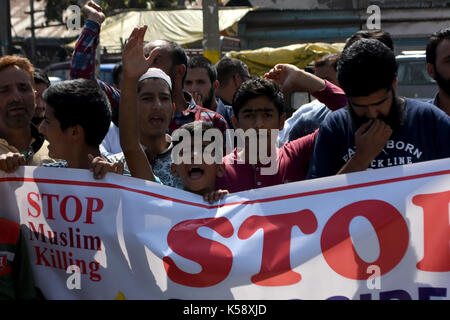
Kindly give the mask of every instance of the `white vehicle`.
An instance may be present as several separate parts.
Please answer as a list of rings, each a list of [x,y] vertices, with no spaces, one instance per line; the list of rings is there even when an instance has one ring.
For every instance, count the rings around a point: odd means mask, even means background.
[[[53,84],[61,81],[63,80],[59,77],[53,76],[49,76],[50,83]]]
[[[426,68],[426,56],[425,51],[404,51],[399,55],[396,58],[398,65],[398,83],[397,94],[400,96],[404,96],[408,98],[417,98],[427,100],[432,99],[438,91],[438,87],[435,81],[428,74]]]

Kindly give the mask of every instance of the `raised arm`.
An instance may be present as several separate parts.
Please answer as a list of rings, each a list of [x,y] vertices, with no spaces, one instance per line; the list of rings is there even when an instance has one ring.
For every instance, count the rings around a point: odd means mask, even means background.
[[[159,47],[153,50],[148,58],[144,56],[143,47],[143,41],[147,26],[133,29],[124,50],[122,59],[123,63],[123,77],[120,104],[119,120],[120,126],[120,141],[131,176],[147,180],[156,181],[150,164],[144,151],[140,143],[139,131],[137,117],[137,108],[136,104],[137,96],[137,87],[139,77],[146,72],[158,53]]]
[[[311,94],[331,110],[336,110],[347,105],[347,100],[344,92],[342,89],[335,85],[310,73],[300,69],[293,65],[287,64],[278,64],[267,73],[266,73],[264,77],[277,83],[285,93],[293,91],[309,92]]]
[[[101,25],[105,19],[105,16],[100,7],[93,1],[88,1],[82,8],[82,12],[86,20],[85,25],[76,43],[71,62],[70,71],[70,79],[76,79],[81,78],[95,80],[95,65],[96,51],[99,41],[99,36]]]
[[[114,88],[107,83],[96,78],[95,72],[96,64],[96,50],[99,43],[101,25],[105,19],[105,16],[100,6],[99,6],[93,1],[89,1],[82,7],[82,12],[86,20],[84,27],[76,43],[71,62],[70,69],[70,79],[84,78],[85,79],[96,80],[99,85],[106,93],[110,102],[113,114],[113,122],[117,124],[118,111],[119,107],[120,93]]]

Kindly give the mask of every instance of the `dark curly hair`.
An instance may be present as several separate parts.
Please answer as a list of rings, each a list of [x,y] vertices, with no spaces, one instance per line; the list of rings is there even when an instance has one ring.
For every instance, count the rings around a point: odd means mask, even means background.
[[[398,66],[396,61],[394,52],[380,41],[373,39],[361,39],[354,43],[343,51],[338,62],[338,80],[341,87],[348,96],[367,96],[381,89],[391,89],[395,78],[396,78]]]
[[[242,107],[250,100],[262,96],[266,97],[273,102],[280,115],[284,113],[284,96],[277,84],[270,80],[260,78],[256,78],[242,83],[238,88],[234,94],[232,106],[235,117],[238,118],[239,112]]]
[[[431,63],[434,67],[436,63],[436,51],[439,44],[444,40],[450,40],[450,27],[447,27],[436,32],[431,36],[428,42],[426,49],[426,57],[427,63]]]
[[[43,97],[49,107],[53,108],[55,117],[60,123],[61,130],[66,130],[67,128],[79,125],[83,128],[85,135],[85,140],[88,145],[98,147],[106,135],[110,125],[111,119],[111,110],[109,101],[103,90],[99,87],[95,81],[84,79],[78,79],[74,80],[69,80],[56,83],[51,86],[44,92]]]

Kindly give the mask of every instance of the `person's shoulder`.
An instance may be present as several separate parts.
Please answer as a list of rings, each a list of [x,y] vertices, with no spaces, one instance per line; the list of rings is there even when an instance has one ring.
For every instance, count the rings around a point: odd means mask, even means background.
[[[348,109],[348,105],[347,107],[341,108],[335,111],[330,112],[326,115],[321,123],[321,126],[335,126],[346,125],[350,123],[351,121],[351,117],[350,113]]]
[[[348,119],[349,118],[350,118],[349,106],[346,106],[330,113],[330,115],[333,115],[335,117],[339,117]]]
[[[212,110],[196,105],[195,108],[195,112],[199,113],[199,120],[206,121],[212,121],[215,127],[219,127],[222,131],[227,128],[228,128],[228,125],[223,115],[220,114]]]
[[[310,152],[313,150],[318,132],[318,128],[314,132],[290,141],[288,143],[284,144],[280,151],[280,156],[282,157],[285,155],[309,156]]]
[[[234,113],[233,109],[231,105],[224,104],[222,105],[225,110],[229,113]]]
[[[435,105],[426,101],[415,99],[408,98],[404,98],[405,100],[405,108],[407,116],[415,116],[422,117],[431,116],[437,118],[442,119],[447,122],[450,122],[450,118],[445,112]]]
[[[289,122],[295,122],[305,114],[307,114],[312,111],[319,106],[323,104],[315,98],[313,101],[307,103],[302,105],[295,111],[292,114],[286,121]]]
[[[317,99],[312,100],[312,101],[301,106],[298,111],[304,110],[304,112],[309,112],[313,110],[315,110],[319,108],[326,107],[326,105]]]
[[[420,110],[422,108],[428,109],[433,107],[437,107],[432,103],[432,100],[426,100],[414,98],[408,98],[404,97],[403,99],[405,100],[405,104],[407,108],[416,109]]]
[[[20,229],[20,225],[16,222],[8,219],[2,218],[0,218],[0,226],[2,229],[3,232],[6,229],[16,229],[16,230]]]
[[[313,106],[307,111],[300,115],[296,121],[295,125],[296,124],[308,122],[319,122],[323,121],[328,114],[332,113],[332,111],[324,104],[320,103]]]
[[[217,102],[219,106],[222,106],[228,109],[228,108],[232,108],[232,106],[223,101],[220,97],[216,97]]]
[[[216,116],[224,118],[223,117],[223,116],[218,113],[217,112],[201,106],[197,105],[195,105],[195,110],[196,108],[199,112],[206,113],[211,116]]]
[[[20,225],[17,223],[13,221],[8,219],[0,218],[0,243],[4,243],[15,244],[15,243],[18,239],[20,234]]]

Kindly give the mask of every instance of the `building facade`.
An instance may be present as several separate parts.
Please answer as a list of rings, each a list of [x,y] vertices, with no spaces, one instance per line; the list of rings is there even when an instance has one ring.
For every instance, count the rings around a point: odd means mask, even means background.
[[[371,6],[376,5],[379,9],[378,23],[381,29],[390,33],[394,39],[397,54],[405,50],[423,50],[430,35],[439,29],[450,26],[450,0],[435,1],[385,0],[374,1],[362,0],[250,0],[251,4],[258,9],[247,14],[239,23],[238,36],[241,40],[241,49],[254,49],[267,46],[272,47],[279,47],[295,43],[316,42],[325,42],[330,43],[343,42],[356,31],[373,27],[375,11],[371,10]]]

